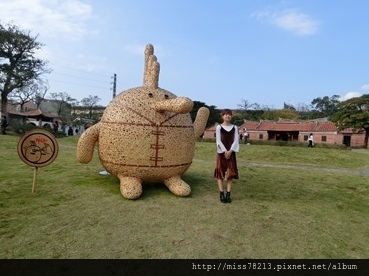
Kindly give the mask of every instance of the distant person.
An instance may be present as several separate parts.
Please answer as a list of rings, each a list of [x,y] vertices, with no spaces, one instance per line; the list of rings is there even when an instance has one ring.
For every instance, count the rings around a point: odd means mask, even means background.
[[[58,131],[59,125],[57,120],[56,120],[53,125],[53,131],[56,132]]]
[[[311,146],[311,149],[314,145],[314,142],[313,135],[311,132],[308,138],[308,147],[310,148]]]
[[[69,126],[68,132],[68,136],[73,136],[73,130],[71,126]]]
[[[244,128],[243,133],[244,140],[244,144],[247,144],[248,140],[249,134],[246,128]]]
[[[6,135],[6,129],[8,125],[8,123],[6,117],[7,116],[3,116],[3,118],[1,122],[1,130],[3,135]]]
[[[239,179],[236,158],[236,154],[239,150],[239,137],[238,130],[237,126],[231,124],[232,114],[231,110],[226,109],[221,112],[221,116],[223,121],[221,125],[217,125],[216,130],[216,141],[217,151],[216,166],[214,172],[214,178],[217,178],[218,187],[220,192],[220,201],[223,203],[231,203],[231,190],[233,179]],[[227,181],[226,182],[226,194],[224,194],[223,180]]]

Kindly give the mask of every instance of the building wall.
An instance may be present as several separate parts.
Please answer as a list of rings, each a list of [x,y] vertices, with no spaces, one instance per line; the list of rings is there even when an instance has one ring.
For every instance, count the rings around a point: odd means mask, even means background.
[[[331,130],[329,131],[316,131],[318,132],[310,131],[299,131],[298,137],[298,141],[303,143],[306,142],[307,144],[307,138],[311,132],[313,133],[314,139],[314,143],[321,144],[331,144],[342,145],[344,141],[344,136],[350,136],[350,147],[364,147],[365,133],[357,133],[345,132],[343,133],[336,130]],[[249,136],[247,140],[265,140],[269,140],[268,131],[256,130],[252,130],[248,129]],[[207,129],[204,133],[204,138],[213,139],[215,138],[215,126]],[[242,133],[242,131],[239,132]]]
[[[340,145],[344,144],[344,136],[349,136],[351,140],[350,146],[353,147],[360,147],[364,146],[365,134],[366,133],[346,133],[330,132],[324,133],[320,132],[322,133],[313,133],[314,137],[314,142],[316,143],[320,143],[335,144]],[[305,133],[300,133],[299,137],[299,141],[302,142],[306,141],[304,136],[309,134]],[[327,141],[323,141],[323,136],[325,136]]]
[[[364,145],[365,138],[365,134],[353,134],[351,137],[351,146],[354,147],[359,147],[363,145]]]
[[[344,136],[350,136],[351,138],[351,142],[350,146],[353,147],[362,147],[364,144],[365,137],[365,133],[348,133],[328,132],[313,132],[314,139],[314,143],[320,143],[333,144],[342,145],[344,141]],[[299,140],[300,142],[304,142],[306,137],[304,136],[307,136],[311,133],[301,132],[300,131]],[[323,136],[325,136],[325,142],[323,137]]]
[[[205,130],[204,133],[203,138],[210,139],[215,139],[215,127],[213,130],[213,126],[212,128]]]
[[[249,140],[267,140],[269,139],[267,131],[248,131],[249,135]]]
[[[314,142],[314,143],[318,143],[337,144],[342,144],[342,138],[343,140],[342,134],[340,134],[335,131],[336,132],[313,132]],[[300,132],[299,137],[299,142],[307,142],[307,138],[310,134],[312,132]]]

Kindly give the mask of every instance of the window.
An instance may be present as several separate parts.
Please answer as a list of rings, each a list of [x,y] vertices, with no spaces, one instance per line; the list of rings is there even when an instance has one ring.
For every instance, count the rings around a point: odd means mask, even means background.
[[[326,136],[322,136],[321,139],[322,142],[326,142],[327,141],[327,137]]]
[[[262,140],[263,140],[263,134],[259,134],[259,139]]]
[[[307,141],[308,139],[308,135],[304,135],[304,141]]]

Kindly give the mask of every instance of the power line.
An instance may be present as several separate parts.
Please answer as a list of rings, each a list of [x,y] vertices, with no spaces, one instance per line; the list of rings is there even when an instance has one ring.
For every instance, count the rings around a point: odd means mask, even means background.
[[[59,80],[50,78],[48,79],[56,82],[59,82],[71,84],[81,86],[91,87],[96,88],[107,89],[107,87],[98,86],[85,84],[86,83],[78,83],[69,81],[61,80]]]
[[[79,69],[74,68],[58,64],[57,65],[56,63],[57,67],[67,68],[65,69],[72,70],[86,73],[87,74],[96,75],[106,77],[110,77],[110,75],[107,75],[93,72],[85,70]]]
[[[61,73],[53,72],[53,74],[61,75],[70,77],[75,78],[87,80],[96,82],[100,82],[102,83],[106,82],[106,81],[94,79],[82,77],[80,76],[71,75],[63,73]]]

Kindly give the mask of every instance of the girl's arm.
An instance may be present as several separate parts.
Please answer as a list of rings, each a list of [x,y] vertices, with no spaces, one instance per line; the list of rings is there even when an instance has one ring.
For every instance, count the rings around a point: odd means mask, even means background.
[[[216,130],[216,138],[217,152],[220,153],[226,152],[226,149],[224,145],[221,140],[221,136],[220,132],[221,126],[219,125],[217,125]]]
[[[235,129],[234,140],[231,146],[231,150],[234,152],[238,152],[239,150],[239,136],[238,127],[236,126],[234,126]]]

